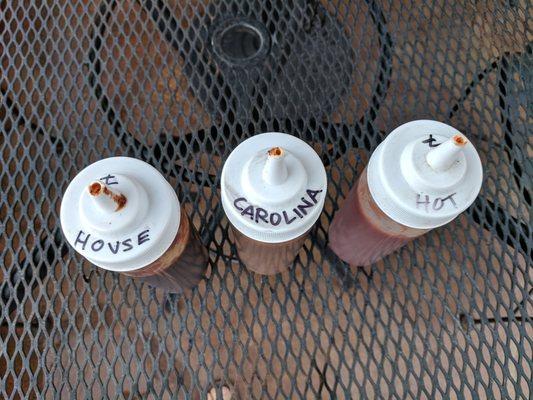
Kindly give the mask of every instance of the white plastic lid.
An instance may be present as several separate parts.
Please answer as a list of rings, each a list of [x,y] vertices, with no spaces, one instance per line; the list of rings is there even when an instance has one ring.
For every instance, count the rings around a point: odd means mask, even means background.
[[[482,169],[481,162],[476,150],[467,138],[454,128],[441,122],[426,120],[418,120],[401,125],[388,135],[371,156],[367,170],[368,186],[373,199],[382,211],[392,219],[401,224],[412,228],[429,229],[444,225],[452,220],[472,204],[479,192],[482,182]]]
[[[221,183],[222,205],[229,220],[235,228],[248,237],[262,242],[275,243],[283,242],[299,237],[310,229],[319,217],[323,207],[327,191],[327,178],[323,164],[316,152],[305,142],[288,134],[272,132],[260,134],[247,139],[236,147],[225,162],[222,172]]]
[[[133,158],[123,157],[114,157],[101,160],[86,167],[72,180],[64,194],[61,205],[60,220],[65,237],[74,249],[94,264],[108,270],[122,272],[135,270],[143,267],[158,259],[170,246],[178,231],[180,223],[180,205],[176,194],[170,185],[158,171],[147,163]]]

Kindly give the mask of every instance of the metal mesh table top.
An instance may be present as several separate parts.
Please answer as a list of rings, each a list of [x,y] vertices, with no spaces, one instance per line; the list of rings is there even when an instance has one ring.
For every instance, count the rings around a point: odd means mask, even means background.
[[[2,194],[0,200],[0,399],[39,398],[115,398],[138,399],[205,398],[211,389],[227,386],[238,399],[389,398],[532,398],[533,317],[530,216],[532,171],[531,154],[533,34],[531,28],[531,3],[525,0],[472,1],[332,0],[1,0],[0,5],[0,141]],[[474,205],[449,225],[435,230],[369,268],[347,267],[327,249],[327,228],[372,151],[391,130],[406,121],[425,118],[443,121],[465,133],[479,150],[485,173],[483,188]],[[155,166],[171,182],[210,252],[209,274],[190,295],[169,295],[128,278],[93,267],[64,243],[57,215],[62,194],[74,174],[93,161],[113,155],[135,156]],[[221,163],[243,139],[264,131],[283,131],[308,141],[322,157],[330,183],[324,211],[290,271],[269,278],[250,273],[238,260],[219,197]]]

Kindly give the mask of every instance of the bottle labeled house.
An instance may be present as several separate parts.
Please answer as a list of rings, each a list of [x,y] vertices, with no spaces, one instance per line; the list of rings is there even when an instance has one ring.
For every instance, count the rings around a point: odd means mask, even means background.
[[[329,247],[342,259],[351,265],[362,266],[373,263],[403,246],[413,239],[435,228],[446,224],[454,219],[474,202],[480,190],[482,181],[482,168],[480,159],[475,148],[465,136],[452,127],[440,122],[428,120],[408,122],[392,131],[372,154],[368,164],[335,216],[329,230]]]
[[[60,213],[62,229],[67,240],[74,249],[92,263],[104,269],[117,272],[140,279],[165,290],[178,293],[195,286],[200,282],[207,268],[207,251],[201,243],[188,217],[181,206],[176,194],[170,185],[156,169],[141,160],[125,157],[112,157],[93,163],[81,171],[70,183],[63,196]]]

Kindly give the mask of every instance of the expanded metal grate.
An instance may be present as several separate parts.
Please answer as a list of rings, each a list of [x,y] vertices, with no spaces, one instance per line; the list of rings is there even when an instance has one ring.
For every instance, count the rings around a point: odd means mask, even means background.
[[[212,388],[228,387],[240,399],[335,398],[531,398],[533,394],[533,286],[531,216],[533,38],[530,1],[274,0],[0,0],[0,114],[1,194],[0,207],[0,395],[1,399],[40,398],[205,398]],[[485,170],[484,186],[475,204],[454,222],[427,235],[369,268],[344,266],[327,248],[327,230],[333,215],[377,144],[393,129],[406,121],[423,118],[441,120],[465,132],[479,150]],[[62,193],[75,173],[93,161],[113,155],[129,155],[150,162],[170,180],[211,253],[209,275],[191,295],[177,297],[90,265],[65,244],[59,226],[58,212]],[[218,188],[222,161],[243,139],[264,131],[282,131],[304,139],[316,149],[327,168],[330,187],[324,212],[290,271],[273,277],[256,276],[239,263],[220,201]]]

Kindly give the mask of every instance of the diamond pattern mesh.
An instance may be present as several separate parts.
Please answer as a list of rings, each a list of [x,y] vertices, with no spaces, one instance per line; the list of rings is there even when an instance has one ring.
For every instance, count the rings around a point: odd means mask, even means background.
[[[237,399],[327,398],[532,398],[533,332],[531,202],[532,163],[531,158],[533,35],[530,1],[287,0],[0,0],[0,141],[2,194],[0,200],[0,397],[7,399],[38,398],[117,398],[136,399],[205,398],[210,389],[229,386]],[[449,123],[467,134],[479,150],[485,170],[484,186],[475,204],[453,223],[434,231],[367,269],[349,268],[328,251],[326,233],[333,214],[378,143],[397,125],[421,117]],[[129,155],[145,160],[162,172],[174,186],[211,254],[209,275],[190,296],[177,297],[91,266],[64,243],[57,220],[61,194],[74,174],[89,163],[112,155]],[[263,131],[284,131],[312,143],[326,165],[330,186],[324,213],[289,272],[264,278],[249,272],[239,263],[219,200],[218,186],[222,162],[241,140]],[[245,23],[253,26],[251,56],[232,61],[214,47],[227,26]],[[238,53],[240,44],[230,42],[229,48]]]

